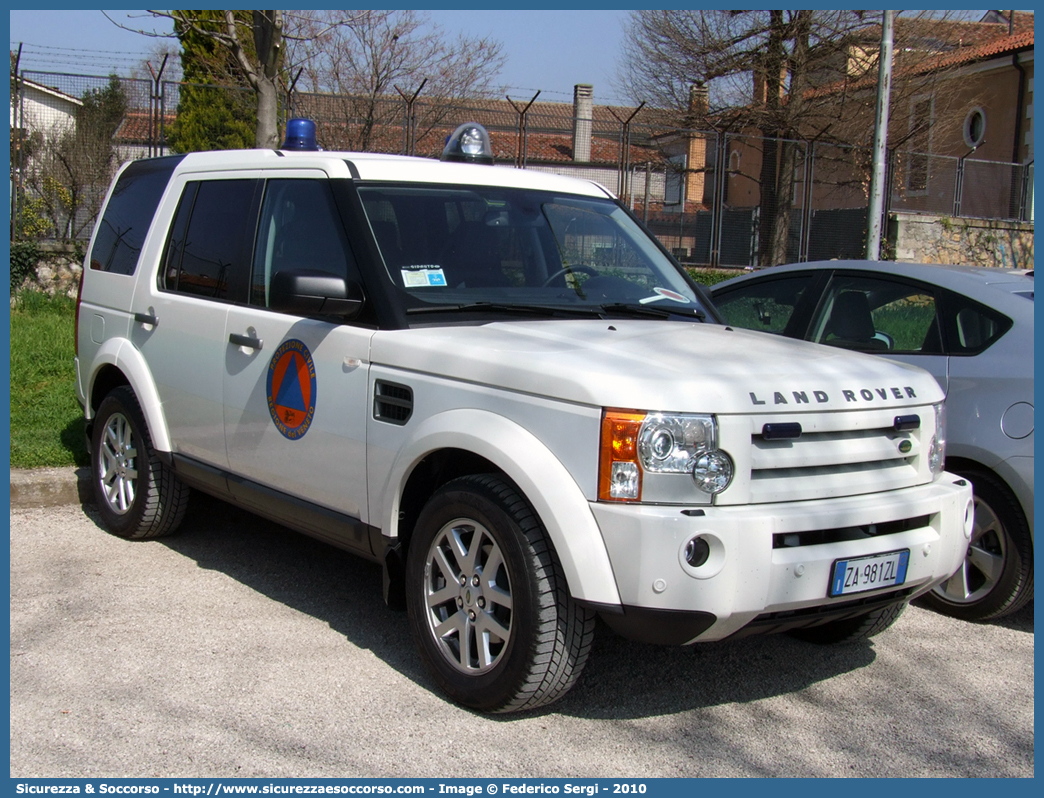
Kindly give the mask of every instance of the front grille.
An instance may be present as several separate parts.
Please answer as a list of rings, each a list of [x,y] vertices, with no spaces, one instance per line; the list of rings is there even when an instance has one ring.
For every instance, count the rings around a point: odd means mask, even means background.
[[[931,526],[931,516],[919,516],[889,522],[851,527],[780,534],[773,535],[773,549],[781,549],[867,539],[902,533]]]
[[[934,413],[915,407],[922,420],[920,428],[896,430],[896,409],[883,408],[835,412],[763,415],[742,418],[722,418],[723,441],[733,428],[735,445],[750,447],[748,495],[722,495],[718,504],[789,502],[861,495],[899,489],[930,481],[931,475],[924,462],[934,430]],[[763,434],[767,426],[772,430],[788,424],[800,423],[800,437],[781,439]]]

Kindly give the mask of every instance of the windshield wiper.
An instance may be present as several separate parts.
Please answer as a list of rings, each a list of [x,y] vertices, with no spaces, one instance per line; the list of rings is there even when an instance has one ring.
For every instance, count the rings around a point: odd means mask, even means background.
[[[674,308],[666,306],[658,306],[622,303],[610,303],[601,305],[601,310],[607,313],[664,319],[675,317],[681,317],[685,318],[692,317],[700,321],[706,321],[707,313],[698,307],[692,308]]]
[[[573,307],[504,303],[484,301],[466,303],[410,307],[404,311],[408,314],[421,314],[445,312],[458,312],[485,311],[515,313],[523,315],[532,315],[545,316],[564,313],[587,316],[601,316],[601,310],[596,307]]]

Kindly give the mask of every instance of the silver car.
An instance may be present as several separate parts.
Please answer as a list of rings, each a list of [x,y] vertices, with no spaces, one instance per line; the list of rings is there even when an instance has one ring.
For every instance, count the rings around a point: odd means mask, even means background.
[[[715,303],[728,324],[859,351],[874,353],[922,367],[933,374],[947,394],[947,470],[965,476],[974,485],[976,510],[975,529],[964,567],[925,598],[926,603],[943,613],[970,620],[986,620],[1015,612],[1033,598],[1033,362],[1034,330],[1032,273],[968,267],[889,262],[831,261],[772,267],[726,281],[711,288]]]

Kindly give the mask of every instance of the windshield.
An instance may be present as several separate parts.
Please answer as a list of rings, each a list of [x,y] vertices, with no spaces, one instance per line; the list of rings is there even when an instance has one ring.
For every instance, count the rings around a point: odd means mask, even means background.
[[[496,187],[396,186],[359,188],[365,211],[392,281],[406,293],[408,312],[435,312],[439,310],[494,306],[522,310],[545,308],[579,311],[631,307],[653,314],[664,311],[691,316],[702,316],[703,305],[688,281],[625,211],[610,200]]]

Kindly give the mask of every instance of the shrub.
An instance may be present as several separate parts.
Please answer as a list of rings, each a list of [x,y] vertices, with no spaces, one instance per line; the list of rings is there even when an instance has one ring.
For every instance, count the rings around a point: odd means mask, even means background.
[[[22,285],[28,277],[34,275],[41,253],[36,243],[31,241],[12,242],[10,254],[10,273],[11,293],[12,297]]]
[[[686,270],[692,279],[697,282],[707,286],[711,286],[737,276],[746,272],[739,270],[714,270],[689,267]]]

